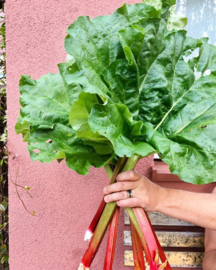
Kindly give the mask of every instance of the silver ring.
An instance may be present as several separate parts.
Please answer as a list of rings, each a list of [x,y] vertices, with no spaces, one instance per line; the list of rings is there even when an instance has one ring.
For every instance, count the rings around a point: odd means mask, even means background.
[[[127,190],[127,192],[128,198],[132,198],[133,197],[132,192],[131,190]]]

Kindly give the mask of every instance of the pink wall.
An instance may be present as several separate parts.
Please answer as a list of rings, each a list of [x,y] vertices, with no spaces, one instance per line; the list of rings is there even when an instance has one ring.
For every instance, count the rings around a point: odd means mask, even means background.
[[[35,79],[48,72],[57,72],[57,63],[64,61],[66,54],[63,47],[66,30],[70,23],[80,15],[89,15],[93,17],[102,14],[109,14],[122,4],[123,0],[98,1],[90,0],[77,1],[73,0],[8,0],[6,5],[7,13],[7,74],[8,96],[8,117],[10,164],[10,179],[15,181],[18,168],[17,184],[31,186],[32,199],[26,194],[25,190],[19,188],[20,195],[29,211],[36,211],[36,217],[32,216],[26,212],[16,193],[15,187],[10,180],[10,270],[69,270],[76,269],[87,246],[83,241],[84,232],[90,221],[102,196],[102,189],[108,180],[102,168],[99,172],[91,168],[91,173],[86,176],[81,176],[70,170],[64,163],[58,164],[54,162],[50,164],[42,164],[38,162],[32,163],[25,145],[22,141],[21,135],[17,136],[14,131],[14,127],[19,111],[19,94],[18,87],[20,74],[29,74]],[[121,225],[119,231],[116,255],[113,270],[123,270],[123,225]],[[102,270],[106,242],[102,246],[93,263],[92,270]],[[142,173],[149,175],[149,168],[152,163],[151,158],[139,164],[138,170]],[[120,222],[123,224],[123,215]],[[135,3],[131,0],[126,2]]]

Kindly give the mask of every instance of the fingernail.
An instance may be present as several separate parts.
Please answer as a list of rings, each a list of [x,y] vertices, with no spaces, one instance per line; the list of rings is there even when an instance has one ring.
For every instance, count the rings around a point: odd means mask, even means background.
[[[106,195],[104,198],[105,203],[106,202],[108,202],[108,197]]]
[[[103,193],[106,194],[107,192],[106,186],[103,190]]]

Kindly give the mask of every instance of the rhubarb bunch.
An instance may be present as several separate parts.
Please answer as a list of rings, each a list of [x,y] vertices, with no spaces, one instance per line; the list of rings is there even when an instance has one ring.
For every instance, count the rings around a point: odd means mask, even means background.
[[[150,221],[145,212],[140,208],[136,208],[132,209],[128,208],[127,211],[130,218],[131,226],[132,239],[133,249],[135,268],[137,270],[145,270],[145,264],[150,266],[150,270],[170,270],[171,268],[169,264],[151,225]],[[100,215],[98,210],[97,213],[93,220],[97,220],[97,226],[95,230],[91,232],[93,236],[90,240],[88,247],[81,262],[79,269],[90,269],[91,262],[92,262],[96,252],[102,240],[108,225],[108,224],[112,218],[110,226],[106,256],[105,257],[104,270],[111,270],[113,261],[115,246],[116,237],[117,231],[118,214],[119,208],[116,209],[116,203],[112,202],[107,204]],[[116,177],[118,173],[134,168],[140,157],[135,155],[130,158],[126,159],[124,158],[119,160],[112,175]],[[145,261],[143,255],[143,250],[145,254]],[[106,211],[109,207],[110,211]],[[91,231],[89,227],[87,231]],[[100,237],[97,235],[100,234]]]
[[[65,40],[65,49],[68,55],[65,63],[58,64],[59,70],[57,74],[47,74],[36,80],[27,75],[22,76],[20,82],[20,101],[21,107],[15,131],[22,134],[33,161],[49,162],[65,160],[68,167],[83,175],[89,173],[90,166],[97,168],[104,166],[112,184],[121,171],[134,169],[139,159],[157,153],[163,161],[170,165],[170,171],[178,175],[182,180],[196,184],[213,183],[216,172],[216,113],[216,47],[209,44],[207,38],[196,39],[189,37],[184,29],[188,19],[176,15],[174,7],[175,0],[143,0],[143,3],[129,5],[125,4],[110,15],[97,17],[90,20],[88,16],[81,16],[69,26]],[[157,239],[147,215],[142,209],[136,209],[127,209],[132,225],[136,268],[144,269],[141,253],[141,244],[145,254],[145,262],[152,269],[171,269]],[[98,249],[104,235],[110,223],[109,241],[104,269],[111,269],[113,260],[118,219],[118,211],[115,203],[105,204],[103,197],[100,206],[85,235],[85,239],[91,239],[79,269],[88,269]]]

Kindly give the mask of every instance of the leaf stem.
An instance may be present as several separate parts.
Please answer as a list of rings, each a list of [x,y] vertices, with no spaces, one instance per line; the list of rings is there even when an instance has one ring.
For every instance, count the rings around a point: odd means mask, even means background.
[[[165,270],[171,270],[170,266],[167,262],[166,257],[154,232],[154,230],[148,217],[144,210],[141,208],[126,208],[126,210],[129,216],[131,221],[137,232],[139,236],[143,246],[145,252],[146,258],[147,263],[153,263],[155,259],[157,253],[159,252],[159,255],[162,261],[166,265]],[[140,157],[136,155],[134,155],[130,158],[129,158],[124,168],[123,167],[123,171],[132,170],[134,169]]]
[[[132,223],[135,228],[138,235],[142,244],[145,254],[146,258],[146,262],[149,264],[151,260],[151,256],[150,251],[143,234],[139,224],[135,215],[132,208],[126,208],[126,210]]]
[[[115,213],[110,224],[108,240],[107,244],[107,248],[105,258],[103,270],[112,270],[112,268],[114,256],[115,249],[117,236],[118,224],[119,219],[120,207],[117,206]]]
[[[128,159],[122,171],[124,172],[125,171],[133,170],[135,167],[137,163],[141,157],[138,155],[133,155],[129,158]]]
[[[162,262],[163,263],[167,265],[164,266],[165,270],[171,270],[171,267],[166,257],[166,255],[165,255],[163,250],[157,237],[154,230],[149,218],[148,214],[146,212],[146,216],[148,220],[150,227],[151,225],[152,232],[155,238],[156,244],[157,242],[159,256]]]
[[[134,270],[145,270],[145,265],[143,253],[142,244],[140,240],[136,230],[133,224],[130,219],[131,235],[132,243],[133,253],[134,263],[135,267]]]
[[[91,263],[93,260],[100,245],[108,226],[117,206],[115,201],[110,203],[107,203],[102,211],[102,214],[97,212],[96,214],[99,215],[95,218],[94,216],[94,221],[95,223],[92,225],[96,226],[96,228],[90,242],[88,247],[84,255],[81,263],[79,268],[82,269],[87,269],[90,267]],[[110,181],[112,183],[116,180],[116,176],[117,176],[119,172],[121,172],[124,166],[127,159],[126,157],[119,159]],[[99,223],[95,224],[97,221]]]
[[[104,197],[103,197],[100,204],[98,209],[95,214],[88,228],[85,233],[84,240],[84,241],[89,240],[90,240],[93,234],[98,222],[100,218],[106,203],[105,204]],[[114,183],[119,172],[121,172],[121,171],[124,166],[127,159],[126,157],[122,157],[124,158],[119,158],[115,169],[113,173],[113,171],[110,166],[111,165],[105,165],[104,167],[107,174],[110,179],[109,185],[110,184]]]
[[[110,165],[108,164],[107,163],[104,167],[105,170],[109,178],[111,179],[113,174],[113,171]]]

